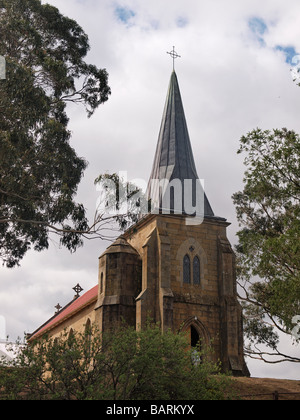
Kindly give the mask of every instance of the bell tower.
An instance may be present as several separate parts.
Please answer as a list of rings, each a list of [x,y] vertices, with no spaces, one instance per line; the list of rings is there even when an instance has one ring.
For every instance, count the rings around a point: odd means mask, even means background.
[[[211,345],[214,351],[213,360],[222,362],[223,369],[232,371],[236,375],[250,375],[244,360],[243,345],[242,310],[237,298],[235,257],[226,233],[227,228],[230,224],[223,218],[215,215],[204,191],[199,186],[199,181],[186,121],[177,75],[173,70],[171,77],[165,105],[151,174],[148,186],[148,196],[155,204],[155,211],[147,215],[124,234],[124,238],[138,253],[142,262],[142,274],[141,291],[136,297],[136,327],[141,329],[149,317],[160,324],[163,331],[170,329],[175,332],[181,330],[190,334],[192,347],[198,339],[204,344]],[[187,201],[195,213],[186,211]],[[203,200],[196,200],[199,192]]]

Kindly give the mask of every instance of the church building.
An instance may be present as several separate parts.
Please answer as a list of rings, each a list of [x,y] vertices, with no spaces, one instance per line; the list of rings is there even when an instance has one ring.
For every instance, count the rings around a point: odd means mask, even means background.
[[[99,276],[97,285],[81,296],[79,285],[74,290],[78,293],[71,302],[63,308],[58,307],[57,313],[29,337],[29,343],[46,333],[51,336],[58,336],[66,329],[83,331],[88,325],[95,324],[100,331],[105,331],[123,319],[130,325],[140,330],[149,319],[159,323],[163,332],[170,329],[174,332],[183,331],[187,333],[192,347],[199,341],[213,347],[213,361],[221,361],[223,371],[232,371],[234,375],[250,376],[244,360],[243,339],[242,310],[237,298],[236,271],[235,256],[227,237],[226,230],[230,224],[223,218],[215,215],[206,195],[202,190],[201,210],[197,211],[197,197],[199,182],[186,122],[177,76],[174,70],[171,77],[152,171],[148,188],[149,197],[157,203],[157,210],[144,216],[117,239],[99,258]],[[162,188],[155,188],[154,180],[182,186],[179,190],[169,189],[169,200],[164,200]],[[189,208],[195,209],[194,214],[186,211],[186,198],[188,194],[191,201]],[[190,180],[189,195],[187,185],[186,180]]]

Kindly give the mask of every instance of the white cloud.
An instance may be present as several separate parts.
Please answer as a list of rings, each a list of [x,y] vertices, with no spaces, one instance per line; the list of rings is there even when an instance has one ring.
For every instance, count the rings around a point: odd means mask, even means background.
[[[47,0],[81,25],[89,35],[92,47],[88,57],[89,62],[108,69],[112,91],[110,101],[102,106],[91,119],[87,119],[83,109],[78,107],[70,107],[70,126],[73,132],[72,143],[79,155],[85,157],[90,163],[80,186],[78,197],[93,216],[98,195],[93,183],[97,175],[106,171],[127,170],[130,178],[149,179],[173,60],[166,53],[174,45],[182,58],[175,61],[182,95],[199,177],[205,179],[206,191],[213,208],[218,215],[228,218],[233,223],[229,231],[230,240],[234,243],[237,226],[231,195],[242,187],[243,166],[241,157],[236,155],[240,137],[254,128],[280,128],[285,126],[300,132],[299,110],[300,104],[300,89],[293,83],[284,52],[276,50],[276,46],[291,46],[300,51],[299,1],[259,0],[183,0]],[[99,241],[88,243],[73,256],[52,244],[50,251],[40,254],[30,252],[19,269],[11,271],[1,268],[0,315],[5,316],[8,332],[11,336],[22,335],[24,330],[31,331],[53,314],[56,303],[64,304],[73,297],[72,287],[79,282],[86,290],[97,282],[97,259],[107,245]],[[255,364],[256,375],[261,371],[267,376],[281,376],[282,368]],[[256,33],[248,24],[257,19]],[[288,377],[296,377],[291,370]],[[265,32],[262,22],[267,26]]]

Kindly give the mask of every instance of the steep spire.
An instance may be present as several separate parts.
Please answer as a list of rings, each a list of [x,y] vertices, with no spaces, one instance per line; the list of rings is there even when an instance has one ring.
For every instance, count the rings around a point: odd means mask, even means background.
[[[162,207],[162,201],[159,195],[159,189],[155,183],[151,182],[153,180],[166,180],[170,183],[174,180],[180,180],[182,187],[182,194],[181,207],[184,203],[184,180],[192,180],[193,189],[192,196],[193,205],[195,205],[196,184],[198,177],[189,136],[177,77],[175,71],[173,71],[170,82],[165,106],[152,171],[148,187],[148,196]],[[204,195],[204,215],[212,217],[215,216],[205,194]],[[171,194],[170,205],[170,210],[174,210],[174,198]],[[181,210],[184,210],[182,206]]]

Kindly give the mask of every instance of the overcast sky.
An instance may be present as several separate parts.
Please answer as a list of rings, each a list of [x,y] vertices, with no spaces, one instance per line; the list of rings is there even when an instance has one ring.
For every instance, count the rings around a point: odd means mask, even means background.
[[[112,95],[109,102],[99,108],[92,118],[88,119],[82,107],[69,107],[70,127],[73,133],[72,144],[78,154],[88,161],[89,165],[78,191],[78,201],[83,202],[92,218],[98,196],[93,181],[101,173],[127,171],[130,180],[138,178],[148,180],[152,165],[169,81],[172,69],[172,59],[165,53],[174,47],[182,58],[176,60],[176,68],[192,145],[199,177],[205,180],[206,193],[216,215],[227,218],[232,224],[228,231],[230,242],[236,243],[237,222],[231,195],[241,189],[244,170],[242,156],[236,155],[240,137],[255,128],[269,129],[286,127],[300,133],[300,88],[293,82],[291,72],[293,57],[300,53],[300,15],[299,0],[68,0],[49,0],[48,3],[58,7],[62,13],[76,20],[90,36],[91,49],[87,61],[108,70]],[[0,336],[5,319],[6,331],[12,339],[34,330],[54,314],[54,307],[58,302],[63,306],[74,297],[73,287],[79,282],[86,291],[97,284],[98,258],[108,244],[98,240],[89,242],[73,256],[59,246],[55,237],[49,251],[41,253],[29,252],[18,269],[10,270],[0,267]],[[299,367],[290,364],[269,366],[259,362],[248,361],[252,376],[299,379]],[[289,338],[282,343],[286,351],[299,353],[299,348],[292,347]]]

